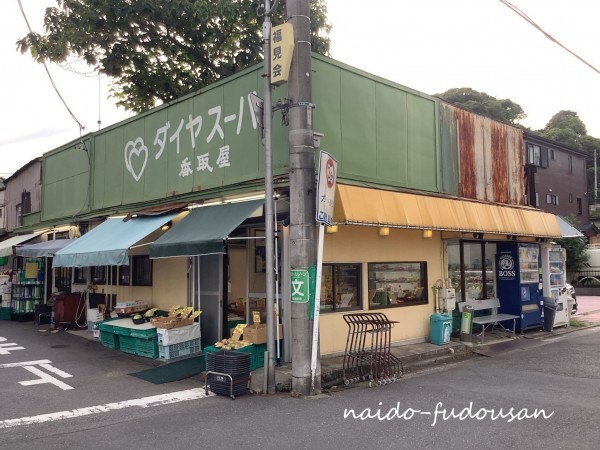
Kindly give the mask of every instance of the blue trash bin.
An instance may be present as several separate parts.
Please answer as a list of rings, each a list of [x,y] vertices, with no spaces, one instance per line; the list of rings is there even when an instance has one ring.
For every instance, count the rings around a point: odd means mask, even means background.
[[[452,316],[448,314],[434,314],[430,316],[430,343],[437,345],[444,345],[449,343],[452,329]]]

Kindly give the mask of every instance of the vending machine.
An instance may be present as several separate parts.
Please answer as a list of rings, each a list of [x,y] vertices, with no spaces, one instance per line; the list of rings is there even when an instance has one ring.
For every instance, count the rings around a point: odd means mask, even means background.
[[[543,293],[540,247],[538,244],[527,244],[512,242],[497,243],[496,265],[497,277],[497,291],[502,313],[511,314],[519,316],[516,325],[516,329],[522,331],[530,329],[543,327],[542,309],[541,304]]]
[[[565,286],[566,280],[566,250],[559,245],[553,244],[542,245],[541,252],[543,275],[543,291],[545,297],[553,297],[556,301],[556,309],[554,322],[554,326],[565,326],[569,324],[568,300]]]

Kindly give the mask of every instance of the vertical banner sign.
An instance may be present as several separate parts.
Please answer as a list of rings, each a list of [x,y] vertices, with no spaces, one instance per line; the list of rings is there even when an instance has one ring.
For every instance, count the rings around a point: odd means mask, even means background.
[[[333,225],[333,216],[335,193],[337,170],[337,162],[332,156],[325,152],[321,151],[318,175],[316,209],[316,221],[322,223],[329,225]]]
[[[290,271],[291,283],[291,302],[298,303],[307,303],[309,300],[309,271],[305,269],[294,269]]]
[[[294,48],[293,24],[287,23],[272,28],[271,35],[271,84],[277,86],[286,83],[288,79]]]

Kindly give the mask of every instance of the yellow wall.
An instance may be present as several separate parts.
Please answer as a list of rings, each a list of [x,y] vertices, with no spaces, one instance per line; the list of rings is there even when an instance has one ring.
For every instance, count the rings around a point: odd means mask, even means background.
[[[243,246],[237,245],[230,245],[228,250],[229,258],[229,280],[231,288],[228,297],[228,303],[234,303],[239,298],[246,298],[246,249],[244,244]]]
[[[162,258],[153,260],[153,298],[152,305],[160,309],[167,310],[172,306],[177,305],[187,305],[187,257],[173,257],[171,258]]]
[[[427,262],[428,304],[402,307],[380,309],[374,310],[383,313],[392,321],[398,321],[392,332],[392,342],[416,340],[426,340],[429,334],[429,316],[434,313],[435,299],[431,288],[436,280],[443,278],[441,237],[439,232],[433,232],[433,238],[423,239],[421,230],[413,230],[391,229],[388,237],[379,237],[377,227],[355,226],[339,226],[337,234],[325,234],[324,252],[323,261],[331,262],[363,263],[362,274],[362,291],[363,305],[366,309],[368,294],[367,262]],[[344,352],[348,331],[348,327],[342,317],[344,313],[321,313],[320,318],[320,347],[322,355]]]

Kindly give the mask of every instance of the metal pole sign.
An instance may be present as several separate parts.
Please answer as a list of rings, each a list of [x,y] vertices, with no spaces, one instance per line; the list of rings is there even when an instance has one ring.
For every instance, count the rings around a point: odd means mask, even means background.
[[[335,191],[337,172],[337,162],[332,156],[322,150],[320,153],[320,160],[318,173],[316,211],[316,221],[322,223],[329,225],[333,225],[333,218]]]
[[[294,269],[290,271],[291,285],[291,302],[298,303],[307,303],[309,300],[310,291],[309,284],[309,271],[305,269]]]

